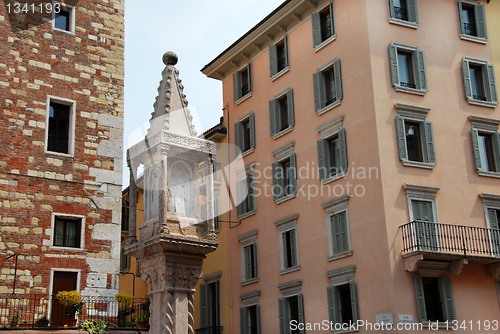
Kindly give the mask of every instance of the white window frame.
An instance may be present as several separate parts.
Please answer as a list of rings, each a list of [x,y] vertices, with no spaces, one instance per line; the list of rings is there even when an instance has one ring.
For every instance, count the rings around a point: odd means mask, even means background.
[[[343,195],[343,196],[324,202],[321,206],[325,209],[326,213],[327,223],[328,238],[329,248],[329,254],[328,261],[332,261],[350,256],[354,255],[353,254],[351,239],[350,226],[350,220],[349,215],[348,202],[351,196],[349,195]],[[333,248],[334,244],[333,239],[333,229],[331,219],[332,216],[341,213],[346,212],[346,222],[348,245],[348,251],[340,253],[334,253]]]
[[[74,157],[75,148],[76,108],[76,101],[71,99],[55,96],[49,95],[47,96],[46,109],[45,136],[45,140],[44,153],[49,154],[57,155],[67,157]],[[68,153],[63,153],[51,151],[48,150],[48,139],[50,111],[50,103],[52,102],[69,106],[70,113],[70,117],[68,141]]]
[[[476,116],[469,116],[470,122],[471,120],[472,128],[477,130],[481,132],[481,133],[485,133],[493,135],[500,131],[499,130],[500,120],[493,119]],[[500,166],[496,166],[498,171],[494,171],[478,170],[476,168],[478,175],[491,177],[500,178]],[[475,159],[475,154],[473,151],[473,159]],[[495,151],[494,154],[498,154]]]
[[[242,180],[247,179],[250,177],[254,178],[255,174],[255,168],[257,164],[257,163],[253,162],[237,170],[236,171],[237,177],[237,181],[241,181]],[[239,219],[242,220],[246,218],[256,214],[256,203],[255,201],[256,197],[253,193],[254,197],[254,209],[246,212],[238,216]],[[251,195],[250,194],[250,189],[247,188],[247,196]],[[234,193],[237,193],[236,187],[235,185]]]
[[[460,34],[459,35],[460,39],[469,41],[483,44],[487,44],[488,38],[479,37],[465,34],[461,32],[461,27],[459,27]],[[459,3],[466,4],[473,7],[480,5],[482,3],[477,1],[457,0],[457,4]],[[459,18],[459,25],[460,23],[460,17],[463,21],[462,12],[458,12]],[[487,30],[486,14],[484,23],[486,28],[486,33],[488,29]],[[476,19],[475,15],[474,18]]]
[[[52,10],[52,28],[53,30],[63,32],[71,35],[75,35],[75,15],[76,13],[75,6],[58,1],[53,1],[52,3],[53,9],[55,4],[59,4],[61,9],[70,13],[69,21],[69,25],[70,29],[69,31],[62,29],[56,28],[55,25],[55,14],[56,14],[54,10]]]
[[[297,271],[301,269],[300,264],[299,257],[298,228],[298,222],[299,214],[294,214],[278,220],[274,223],[279,229],[280,260],[280,276],[291,272]],[[295,244],[296,250],[295,254],[296,258],[296,265],[289,268],[285,268],[285,259],[286,249],[283,243],[283,234],[287,232],[293,230],[295,231]]]
[[[321,139],[330,139],[338,134],[343,128],[343,121],[346,116],[342,115],[338,117],[323,124],[316,128],[319,133],[320,131]],[[327,184],[347,176],[347,170],[343,173],[338,173],[334,175],[329,176],[322,180],[321,181],[323,185]],[[329,159],[329,157],[324,157],[325,159]],[[349,168],[348,162],[346,167]],[[347,144],[345,148],[347,152]]]
[[[236,237],[240,241],[241,257],[241,285],[244,286],[250,284],[255,283],[259,281],[258,261],[258,257],[257,251],[254,251],[256,257],[255,261],[256,265],[256,277],[248,279],[246,279],[247,274],[245,264],[245,247],[249,246],[253,244],[255,248],[257,244],[257,238],[258,230],[252,230]]]
[[[465,60],[467,63],[467,71],[470,79],[470,64],[481,67],[482,69],[482,75],[481,75],[483,83],[483,88],[485,91],[485,96],[488,92],[490,90],[489,85],[487,81],[487,77],[485,77],[485,73],[484,69],[485,67],[487,71],[489,65],[495,66],[491,64],[488,61],[484,60],[467,57],[462,57],[462,77],[464,77],[463,74],[464,70],[463,67]],[[478,100],[473,98],[467,98],[467,93],[468,92],[464,91],[464,94],[468,103],[472,105],[483,106],[485,107],[496,108],[498,102],[490,101],[493,96],[486,96],[487,101]],[[472,83],[470,83],[470,88],[472,92]],[[498,87],[496,93],[498,98]],[[465,89],[465,81],[464,83],[464,89]],[[491,95],[494,92],[490,92]],[[493,76],[495,75],[493,72]]]
[[[417,29],[419,24],[418,21],[418,7],[416,10],[417,19],[416,22],[405,20],[400,19],[391,16],[391,1],[389,1],[389,23],[390,23],[410,28]],[[415,5],[417,8],[417,0],[415,0]],[[408,2],[407,3],[407,10],[408,8]],[[408,0],[400,0],[402,1],[406,1]]]
[[[49,249],[52,249],[72,251],[85,251],[85,227],[86,223],[85,220],[85,216],[82,215],[68,214],[56,212],[52,212],[51,217],[50,243]],[[80,247],[74,247],[54,246],[55,222],[56,217],[76,218],[81,219],[80,243]]]
[[[393,42],[389,45],[397,47],[396,54],[396,60],[398,63],[398,78],[399,76],[399,62],[398,55],[397,51],[402,50],[412,54],[412,63],[414,75],[415,85],[421,80],[418,77],[418,64],[415,64],[415,59],[414,54],[417,53],[417,57],[419,51],[423,51],[414,46]],[[428,83],[426,82],[427,86],[425,89],[419,88],[412,88],[401,86],[401,81],[400,79],[398,85],[394,85],[395,90],[398,92],[408,93],[423,96],[427,93],[428,89]],[[391,82],[392,80],[392,62],[391,64]],[[391,58],[390,53],[388,58]],[[427,69],[426,71],[426,77],[427,75]]]

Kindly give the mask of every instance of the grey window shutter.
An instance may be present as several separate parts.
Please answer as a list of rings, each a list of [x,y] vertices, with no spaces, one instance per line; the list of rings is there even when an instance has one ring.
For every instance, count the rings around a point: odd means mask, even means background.
[[[456,320],[456,316],[453,296],[451,282],[451,277],[439,277],[438,279],[441,296],[443,317],[447,321],[452,321]]]
[[[333,36],[336,33],[335,28],[334,10],[333,0],[331,0],[329,6],[330,10],[331,28],[331,32]]]
[[[282,168],[280,163],[275,161],[272,165],[273,188],[272,190],[274,199],[274,201],[275,201],[279,200],[282,196],[283,192],[281,178],[282,180]]]
[[[236,182],[237,203],[237,215],[240,216],[245,213],[245,190],[246,180],[240,180]]]
[[[327,295],[328,305],[329,317],[329,321],[334,323],[335,324],[340,322],[338,318],[338,313],[336,309],[336,303],[337,287],[327,287]]]
[[[313,47],[316,47],[317,45],[321,44],[322,40],[321,31],[320,14],[317,12],[311,14],[312,27],[313,39]]]
[[[487,38],[487,29],[485,19],[485,15],[484,4],[481,3],[474,6],[476,29],[476,31],[477,37],[486,38]]]
[[[419,274],[414,276],[414,281],[416,297],[417,307],[417,311],[419,318],[420,322],[425,322],[428,320],[427,317],[425,303],[424,291],[423,286],[422,278]]]
[[[292,260],[292,267],[294,267],[298,265],[297,260],[298,259],[297,246],[296,237],[297,239],[296,230],[291,230],[290,233],[290,244]]]
[[[256,315],[257,321],[256,319],[257,327],[257,334],[260,334],[261,331],[260,330],[261,325],[260,322],[260,305],[258,304],[254,305],[256,306]]]
[[[298,294],[297,296],[298,304],[298,309],[299,323],[305,324],[304,307],[303,296],[302,294]],[[300,334],[305,334],[305,329],[303,328],[298,330]]]
[[[251,65],[249,62],[247,65],[248,84],[249,93],[250,91],[251,93],[253,89],[252,88],[252,80]]]
[[[319,178],[321,181],[325,179],[329,176],[329,172],[328,151],[328,141],[325,139],[321,139],[317,141],[318,157],[318,164]]]
[[[496,103],[498,104],[499,100],[498,99],[497,84],[496,86],[495,73],[494,66],[489,64],[487,66],[487,77],[489,92],[490,93],[489,98],[491,102]]]
[[[253,248],[251,244],[250,246],[246,246],[244,249],[245,267],[245,281],[254,277],[252,273],[252,260],[253,262],[252,255]]]
[[[337,254],[341,253],[341,244],[342,240],[341,236],[340,215],[336,214],[331,216],[330,220],[331,220],[332,237],[333,245],[333,254]]]
[[[254,269],[254,274],[253,278],[258,277],[258,266],[257,247],[257,243],[254,243],[252,249],[253,251],[252,258]]]
[[[288,122],[289,127],[293,127],[295,125],[294,114],[294,104],[293,93],[293,89],[289,89],[287,93],[287,104]]]
[[[347,220],[347,216],[346,212],[343,212],[339,214],[339,224],[341,231],[341,247],[340,252],[345,252],[349,251],[348,229]]]
[[[276,111],[279,107],[276,99],[274,99],[269,101],[269,110],[270,130],[270,135],[273,136],[277,133],[279,132],[277,125],[279,120],[279,116],[278,116]]]
[[[500,254],[500,238],[499,223],[497,215],[497,210],[488,208],[489,227],[494,230],[490,231],[491,237],[491,244],[492,252],[494,256],[499,256]]]
[[[286,298],[280,298],[279,301],[279,318],[280,330],[280,334],[286,334],[288,331],[286,315],[285,315],[287,303]]]
[[[271,77],[277,73],[278,71],[278,66],[277,51],[277,47],[275,44],[271,44],[269,47],[269,51],[270,71],[270,75]]]
[[[255,203],[254,190],[253,175],[249,174],[247,174],[247,179],[248,199],[248,208],[246,208],[247,211],[251,211],[255,209]]]
[[[338,133],[340,150],[340,168],[342,169],[343,173],[347,173],[348,167],[348,157],[346,139],[346,131],[343,127]]]
[[[237,101],[240,97],[241,99],[241,76],[239,71],[238,71],[233,74],[233,93],[234,101]]]
[[[494,156],[496,164],[496,171],[499,172],[500,172],[500,133],[498,132],[493,134],[492,135],[492,139],[494,152]]]
[[[285,67],[288,66],[289,66],[288,48],[288,39],[287,35],[285,35],[284,40],[284,49],[285,63]]]
[[[488,209],[488,213],[490,225],[490,228],[495,229],[500,229],[496,211],[498,211],[494,209]]]
[[[466,59],[462,59],[462,68],[464,84],[465,92],[466,99],[471,99],[473,98],[472,93],[471,83],[470,76],[469,67],[469,63]]]
[[[458,13],[460,28],[460,34],[465,34],[464,20],[463,19],[462,3],[461,1],[457,1],[458,5]]]
[[[286,232],[282,232],[284,233],[281,233],[282,250],[283,262],[283,269],[287,269],[288,258],[287,253],[287,248],[291,246],[287,244],[286,237]]]
[[[335,91],[334,93],[337,101],[341,100],[343,97],[342,83],[341,68],[341,64],[340,59],[337,58],[334,62],[333,64],[334,72],[334,85]]]
[[[418,15],[417,4],[417,0],[409,0],[407,1],[408,17],[408,21],[411,22],[418,23]],[[404,1],[406,0],[401,0]]]
[[[473,149],[475,161],[476,169],[479,171],[483,170],[481,159],[481,154],[479,146],[479,141],[478,130],[474,128],[473,127],[471,131],[472,135],[472,139]]]
[[[434,164],[436,164],[436,157],[434,140],[432,122],[425,121],[423,122],[422,122],[424,134],[425,146],[426,158],[426,162]]]
[[[292,177],[291,175],[292,180],[293,190],[292,192],[298,192],[298,177],[296,153],[294,153],[290,155],[290,162]]]
[[[209,307],[208,309],[209,301],[209,296],[208,285],[206,284],[200,284],[200,325],[202,328],[207,327],[211,324],[209,324],[210,319],[209,314]]]
[[[324,85],[322,81],[323,79],[323,73],[319,71],[313,74],[314,98],[315,111],[317,112],[323,108],[325,103],[324,98]]]
[[[394,4],[394,0],[389,0],[389,4],[390,18],[394,18],[395,17]]]
[[[255,131],[255,114],[253,113],[252,112],[249,116],[250,134],[250,146],[253,148],[255,148],[256,144]]]
[[[391,44],[389,46],[390,59],[391,69],[391,74],[392,82],[393,86],[399,86],[400,84],[399,77],[397,53],[397,47]]]
[[[408,158],[406,140],[404,118],[397,115],[396,119],[397,141],[398,148],[399,154],[400,159],[404,161],[409,159]]]
[[[351,304],[351,308],[352,312],[353,322],[356,323],[358,319],[357,308],[356,290],[355,286],[355,282],[356,281],[352,280],[349,282],[350,288]]]
[[[424,51],[417,50],[417,61],[418,75],[419,89],[424,91],[428,91],[428,86],[426,70],[425,58],[425,54]]]
[[[238,156],[242,151],[243,145],[242,141],[243,139],[243,135],[242,133],[243,131],[241,122],[237,122],[234,126],[235,135],[234,133],[235,139],[235,156]]]
[[[416,226],[417,241],[417,245],[419,249],[435,251],[437,250],[437,235],[436,226],[430,223],[434,222],[433,213],[433,206],[432,202],[412,200],[412,205],[414,217],[414,220],[417,221]]]
[[[240,310],[240,334],[248,334],[248,326],[246,314],[247,312],[247,308],[245,307],[241,307]]]

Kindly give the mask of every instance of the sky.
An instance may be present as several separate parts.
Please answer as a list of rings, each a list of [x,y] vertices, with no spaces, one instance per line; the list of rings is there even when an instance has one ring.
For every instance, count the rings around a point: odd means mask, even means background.
[[[218,124],[222,113],[222,82],[205,76],[200,70],[223,51],[280,5],[285,0],[213,0],[209,1],[193,0],[151,0],[145,1],[127,0],[125,10],[125,113],[123,189],[129,185],[129,175],[126,163],[126,149],[143,138],[148,127],[163,68],[162,55],[168,51],[174,51],[178,56],[179,60],[176,66],[179,72],[189,104],[189,108],[195,119],[198,134]]]

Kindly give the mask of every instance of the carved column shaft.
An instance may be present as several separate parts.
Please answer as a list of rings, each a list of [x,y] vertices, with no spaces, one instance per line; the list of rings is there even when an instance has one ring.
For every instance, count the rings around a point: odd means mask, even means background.
[[[128,164],[130,172],[129,196],[129,241],[133,242],[137,241],[136,224],[137,202],[137,184],[136,186],[134,171],[130,160],[128,160]]]
[[[162,145],[159,149],[160,157],[159,162],[160,166],[159,189],[159,219],[161,226],[162,231],[167,232],[168,229],[167,224],[167,214],[170,200],[168,192],[168,174],[167,155],[168,149]]]
[[[214,168],[213,159],[209,158],[207,162],[206,190],[207,212],[207,233],[215,233],[214,218],[214,181],[213,183],[214,177]]]

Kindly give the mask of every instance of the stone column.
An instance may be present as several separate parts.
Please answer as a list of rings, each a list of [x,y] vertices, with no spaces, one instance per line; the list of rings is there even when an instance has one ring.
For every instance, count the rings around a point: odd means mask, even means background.
[[[160,158],[159,162],[160,166],[159,189],[159,213],[160,229],[160,233],[169,233],[169,230],[167,226],[167,212],[170,211],[170,197],[168,185],[168,171],[167,158],[168,146],[160,144],[159,149]]]
[[[214,181],[213,183],[214,175],[213,173],[214,169],[213,160],[211,156],[206,162],[207,166],[206,185],[206,194],[207,216],[207,231],[210,235],[215,233],[214,220]]]
[[[137,186],[135,182],[134,168],[131,161],[129,155],[127,158],[127,162],[129,169],[130,173],[129,196],[129,234],[127,242],[128,245],[137,242],[136,224],[137,202]]]

